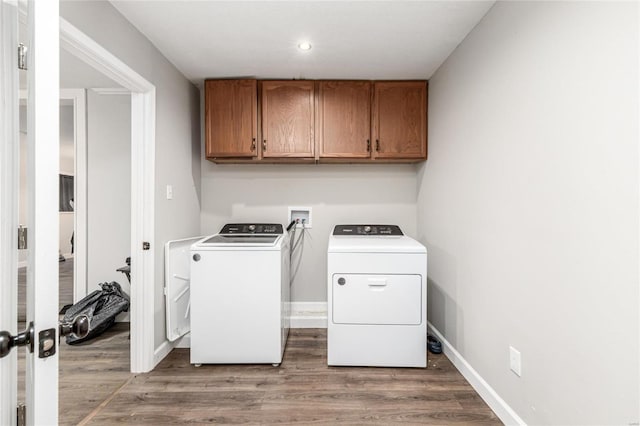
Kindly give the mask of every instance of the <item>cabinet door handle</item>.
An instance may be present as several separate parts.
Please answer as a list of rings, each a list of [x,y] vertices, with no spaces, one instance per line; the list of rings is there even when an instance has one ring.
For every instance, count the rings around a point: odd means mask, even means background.
[[[266,151],[267,149],[267,141],[265,138],[263,141],[263,151]]]
[[[252,141],[251,147],[251,151],[255,151],[256,147],[256,138],[253,138]]]
[[[369,139],[367,139],[367,152],[370,152],[371,150],[371,144]]]
[[[378,139],[376,139],[376,151],[378,152],[380,149],[380,144]]]

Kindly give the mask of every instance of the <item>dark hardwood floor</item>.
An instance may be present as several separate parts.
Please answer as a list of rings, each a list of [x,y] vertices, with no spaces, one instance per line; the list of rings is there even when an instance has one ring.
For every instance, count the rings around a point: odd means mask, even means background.
[[[283,362],[279,368],[268,365],[207,365],[197,368],[189,364],[189,349],[176,349],[150,373],[132,376],[100,409],[93,412],[87,424],[96,425],[110,425],[119,423],[142,424],[222,423],[227,424],[397,424],[502,424],[499,420],[444,355],[429,355],[428,369],[331,367],[326,366],[326,329],[293,329],[290,335]]]

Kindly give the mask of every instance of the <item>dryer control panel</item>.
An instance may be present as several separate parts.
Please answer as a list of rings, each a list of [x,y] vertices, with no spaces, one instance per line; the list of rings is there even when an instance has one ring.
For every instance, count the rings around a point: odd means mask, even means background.
[[[228,224],[224,225],[219,234],[223,235],[236,234],[247,234],[278,235],[283,234],[283,226],[280,224],[260,224],[258,223],[254,224],[246,223],[241,224]]]
[[[333,232],[333,236],[400,236],[404,235],[398,225],[372,225],[360,224],[358,225],[336,225]]]

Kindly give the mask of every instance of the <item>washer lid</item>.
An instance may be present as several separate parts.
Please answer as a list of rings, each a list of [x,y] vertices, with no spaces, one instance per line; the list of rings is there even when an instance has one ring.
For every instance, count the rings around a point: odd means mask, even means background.
[[[170,241],[165,244],[165,287],[164,292],[166,300],[165,302],[166,318],[166,333],[168,341],[174,341],[185,334],[190,331],[190,246],[203,237],[192,238]]]
[[[213,246],[229,246],[252,247],[258,247],[262,246],[269,247],[275,246],[277,242],[281,237],[281,235],[241,235],[237,234],[229,235],[217,234],[200,242],[198,245],[202,247]]]

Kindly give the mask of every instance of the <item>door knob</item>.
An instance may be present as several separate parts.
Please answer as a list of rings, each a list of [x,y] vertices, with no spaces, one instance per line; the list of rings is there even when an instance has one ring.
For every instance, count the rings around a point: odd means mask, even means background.
[[[29,345],[29,350],[33,352],[35,340],[35,334],[33,322],[31,322],[27,328],[15,336],[6,331],[0,331],[0,358],[4,357],[9,354],[14,347],[25,346]],[[69,322],[59,322],[59,337],[73,334],[79,338],[85,338],[89,332],[89,318],[85,315],[79,315]],[[45,358],[54,355],[56,351],[55,328],[43,330],[38,333],[39,358]]]
[[[8,331],[0,331],[0,358],[4,357],[9,354],[11,350],[15,347],[24,346],[29,345],[31,351],[33,350],[34,332],[33,322],[31,322],[28,327],[24,331],[19,333],[15,336],[11,335]]]
[[[70,322],[59,322],[59,333],[60,337],[69,335],[73,335],[78,338],[81,339],[87,336],[89,332],[89,319],[87,315],[78,315]]]

